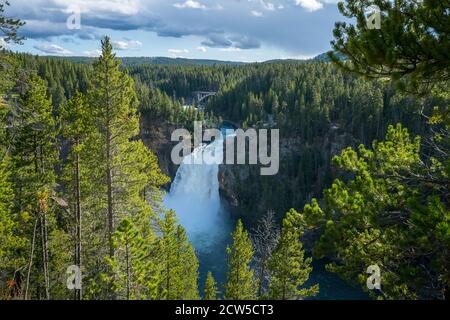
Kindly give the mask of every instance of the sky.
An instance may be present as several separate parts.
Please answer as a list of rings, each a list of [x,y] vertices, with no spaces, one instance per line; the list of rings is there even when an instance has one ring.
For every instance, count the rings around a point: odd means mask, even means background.
[[[11,6],[6,9],[6,16],[20,18],[27,23],[21,28],[20,35],[27,37],[23,45],[9,46],[11,50],[43,55],[80,56],[99,56],[100,40],[107,34],[112,40],[117,56],[141,56],[152,57],[157,56],[253,62],[275,59],[301,59],[310,58],[329,50],[335,21],[344,21],[337,8],[337,0],[10,0]]]

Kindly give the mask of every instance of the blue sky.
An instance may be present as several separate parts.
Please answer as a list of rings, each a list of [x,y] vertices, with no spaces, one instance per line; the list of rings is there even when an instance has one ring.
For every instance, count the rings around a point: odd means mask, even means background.
[[[329,50],[334,22],[344,20],[337,8],[337,0],[10,0],[11,5],[7,10],[8,16],[21,18],[27,22],[20,33],[27,38],[24,45],[11,47],[12,50],[44,55],[73,55],[94,56],[98,55],[101,37],[108,34],[112,39],[118,56],[160,56],[241,61],[263,61],[271,59],[308,58]],[[81,29],[76,25],[79,16]]]

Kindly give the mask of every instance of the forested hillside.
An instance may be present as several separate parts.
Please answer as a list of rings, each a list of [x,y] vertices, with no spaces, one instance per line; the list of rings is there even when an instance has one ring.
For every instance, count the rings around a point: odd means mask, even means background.
[[[370,292],[374,299],[444,299],[449,297],[450,277],[450,182],[449,85],[450,51],[449,10],[447,2],[429,0],[418,3],[381,1],[384,18],[381,32],[366,28],[364,12],[351,0],[339,6],[344,17],[357,19],[356,25],[336,24],[332,52],[313,61],[292,61],[246,64],[199,63],[159,64],[142,58],[130,59],[125,65],[115,56],[110,37],[102,39],[102,55],[96,59],[40,57],[0,50],[0,295],[1,299],[177,299],[306,299],[318,295],[319,285],[309,282],[313,258],[327,261],[327,270],[366,290],[367,267],[375,265],[381,269],[382,290]],[[171,129],[192,127],[197,119],[209,127],[219,127],[225,122],[244,129],[280,129],[280,172],[274,176],[260,176],[257,166],[221,166],[219,176],[221,192],[233,210],[237,223],[227,250],[227,282],[217,284],[212,273],[208,273],[203,294],[199,289],[199,260],[184,228],[177,221],[177,213],[163,207],[163,194],[175,172],[169,161]],[[3,17],[8,4],[0,1],[0,29],[8,43],[22,43],[17,31],[24,23]],[[75,267],[83,276],[78,285],[67,286],[68,267]],[[196,91],[214,91],[214,95],[198,106],[193,96]]]
[[[280,128],[282,159],[280,173],[274,177],[261,177],[257,167],[223,166],[223,191],[225,195],[234,199],[239,213],[248,222],[255,224],[260,216],[268,209],[277,211],[280,220],[291,207],[300,208],[314,197],[320,197],[322,190],[330,185],[336,172],[331,163],[331,158],[347,146],[370,145],[374,139],[383,139],[389,125],[401,123],[413,134],[429,136],[431,132],[424,115],[430,115],[436,105],[444,106],[444,101],[436,97],[418,98],[398,94],[395,88],[389,83],[375,80],[370,81],[344,73],[329,63],[315,62],[293,62],[278,64],[257,64],[245,66],[196,67],[151,66],[131,67],[129,72],[144,88],[145,95],[140,98],[143,115],[159,116],[164,121],[181,125],[195,119],[213,119],[212,123],[218,123],[222,120],[229,120],[243,128]],[[181,104],[190,97],[191,93],[198,90],[218,91],[217,95],[208,102],[205,113],[183,118],[179,112]],[[147,91],[154,92],[148,100]]]

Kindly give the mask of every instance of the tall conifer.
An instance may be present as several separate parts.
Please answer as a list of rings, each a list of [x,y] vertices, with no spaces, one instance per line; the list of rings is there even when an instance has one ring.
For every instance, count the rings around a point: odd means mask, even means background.
[[[244,230],[242,222],[239,220],[237,224],[236,229],[232,235],[233,241],[232,245],[227,248],[228,258],[228,264],[227,281],[225,289],[225,298],[228,300],[247,300],[256,298],[256,287],[254,281],[254,271],[251,269],[250,264],[254,253],[252,243],[249,237],[248,232]]]

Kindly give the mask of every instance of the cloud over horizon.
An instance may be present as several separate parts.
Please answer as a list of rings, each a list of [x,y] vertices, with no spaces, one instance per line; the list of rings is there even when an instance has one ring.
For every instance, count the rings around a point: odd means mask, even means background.
[[[80,42],[99,39],[112,31],[125,33],[142,32],[150,32],[161,38],[178,39],[186,37],[195,37],[199,40],[191,48],[201,47],[206,48],[251,50],[266,47],[277,48],[288,54],[297,55],[312,54],[328,50],[335,21],[342,20],[336,7],[337,0],[157,0],[15,0],[8,10],[8,14],[24,19],[27,23],[20,32],[27,38],[42,42],[38,50],[59,51],[48,46],[56,40]],[[123,35],[118,38],[113,38],[116,50],[137,50],[143,46],[142,42],[132,36],[125,40]],[[66,23],[68,17],[76,12],[80,12],[81,29],[73,30],[68,29]]]

